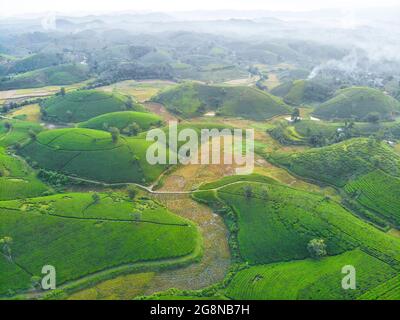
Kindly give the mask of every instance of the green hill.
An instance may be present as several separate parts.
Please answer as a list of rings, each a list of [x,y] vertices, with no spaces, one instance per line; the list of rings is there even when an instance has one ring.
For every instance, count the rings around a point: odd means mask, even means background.
[[[37,53],[39,54],[34,54],[23,58],[12,61],[11,65],[7,73],[23,73],[34,70],[58,65],[58,64],[62,63],[62,55],[54,53]]]
[[[360,121],[367,121],[370,114],[377,114],[381,120],[392,119],[394,114],[400,112],[400,102],[378,90],[366,87],[352,87],[347,89],[339,90],[334,97],[321,105],[314,111],[314,116],[326,119],[354,119]]]
[[[65,65],[54,66],[19,74],[15,76],[8,76],[0,79],[0,90],[6,90],[41,87],[53,85],[66,85],[81,82],[89,78],[89,69],[87,65],[73,64],[63,64]]]
[[[139,112],[127,111],[122,112],[114,112],[101,115],[91,119],[78,125],[80,127],[100,130],[104,130],[109,127],[115,127],[122,131],[130,125],[130,124],[135,123],[139,126],[142,131],[148,130],[152,126],[158,125],[162,123],[162,119],[157,115],[151,113]]]
[[[201,191],[194,195],[209,202],[222,200],[224,204],[229,206],[237,216],[237,235],[240,252],[242,258],[252,264],[260,264],[309,258],[307,245],[310,240],[316,238],[322,238],[326,241],[328,255],[336,255],[361,246],[386,261],[390,262],[392,258],[396,260],[396,266],[400,268],[400,241],[387,236],[382,232],[356,217],[338,204],[319,195],[294,189],[277,183],[243,182],[237,182],[220,188],[216,191]],[[245,190],[249,186],[251,190],[250,196],[245,196]]]
[[[16,120],[18,119],[8,120],[9,119],[0,121],[0,147],[6,148],[14,145],[18,143],[21,143],[29,139],[29,132],[33,132],[38,133],[43,130],[43,127],[39,124],[26,121]],[[11,126],[11,129],[6,126]]]
[[[306,104],[319,103],[327,100],[331,96],[331,91],[329,87],[320,84],[315,82],[304,80],[296,80],[292,82],[287,82],[271,90],[271,93],[275,95],[283,98],[286,103],[293,105],[299,105]]]
[[[39,167],[46,169],[80,177],[110,183],[121,183],[128,182],[147,183],[156,179],[166,167],[165,165],[157,165],[151,166],[146,160],[146,153],[147,149],[153,142],[148,142],[143,138],[134,138],[120,137],[117,142],[113,142],[110,133],[96,130],[80,128],[73,128],[71,129],[61,129],[42,132],[37,136],[36,140],[32,141],[21,149],[20,153],[24,156],[37,163]]]
[[[257,89],[246,87],[216,86],[212,86],[195,83],[186,83],[179,86],[167,90],[157,95],[153,100],[166,106],[168,110],[185,118],[204,115],[207,111],[214,111],[219,115],[225,116],[240,117],[257,120],[263,120],[278,115],[287,114],[291,112],[291,108],[278,98]]]
[[[31,289],[31,276],[40,276],[43,265],[53,265],[56,269],[58,287],[68,281],[80,279],[96,272],[105,271],[105,277],[109,268],[113,275],[123,272],[135,271],[135,263],[141,264],[142,268],[158,268],[162,266],[170,266],[190,262],[200,255],[201,239],[196,227],[191,222],[173,214],[153,201],[144,199],[132,201],[121,193],[99,193],[99,199],[95,202],[92,193],[59,194],[54,196],[13,201],[0,201],[0,235],[12,238],[13,242],[10,246],[12,261],[0,255],[0,295]],[[98,276],[90,281],[102,279]]]
[[[38,180],[34,172],[22,161],[6,153],[4,149],[0,147],[0,200],[27,198],[42,195],[48,189],[42,182]]]
[[[395,226],[400,226],[400,204],[399,200],[400,181],[399,177],[400,171],[400,156],[390,147],[386,143],[364,138],[357,138],[326,147],[309,150],[301,153],[289,154],[273,154],[269,160],[285,167],[297,175],[333,185],[342,189],[348,195],[343,202],[364,217],[383,227],[387,226],[387,222]]]
[[[342,188],[349,180],[354,179],[377,169],[380,169],[388,174],[398,176],[400,172],[400,156],[395,153],[386,143],[364,138],[352,139],[326,147],[308,150],[300,153],[276,153],[270,156],[270,160],[287,168],[297,175],[328,183]]]
[[[250,182],[225,178],[220,183],[203,186],[204,191],[195,192],[194,197],[220,209],[237,240],[237,248],[242,259],[252,266],[238,273],[228,287],[226,293],[228,297],[236,299],[352,299],[361,295],[396,275],[400,267],[400,240],[384,233],[355,216],[337,203],[320,195],[295,189],[275,182],[252,178]],[[357,290],[342,291],[340,284],[343,277],[341,270],[343,266],[349,264],[357,267]],[[323,239],[326,245],[327,257],[320,259],[310,259],[310,254],[307,249],[307,245],[311,239]],[[223,208],[230,208],[232,213]]]
[[[350,122],[344,120],[340,122],[334,122],[307,120],[303,120],[291,123],[285,120],[281,120],[275,122],[273,127],[267,131],[282,144],[297,145],[323,146],[339,142],[348,139],[356,137],[369,137],[373,134],[388,140],[400,139],[400,122],[382,122],[378,123],[362,122]]]
[[[65,94],[64,96],[58,95],[46,100],[42,106],[42,112],[45,118],[61,122],[82,122],[106,113],[121,111],[125,110],[129,107],[133,110],[142,111],[142,106],[132,102],[132,106],[128,106],[129,103],[127,97],[114,93],[109,93],[92,90],[78,90]]]
[[[392,268],[387,264],[360,250],[353,250],[337,256],[325,258],[318,260],[304,260],[257,266],[241,271],[234,277],[233,281],[229,284],[226,295],[233,299],[255,300],[259,299],[276,300],[334,300],[332,299],[341,300],[345,299],[352,300],[369,293],[369,290],[376,291],[376,287],[384,280],[390,279],[396,274],[396,270]],[[343,290],[340,284],[344,276],[341,272],[344,265],[353,265],[356,269],[357,281],[356,290]]]
[[[360,203],[369,209],[378,213],[397,226],[400,226],[400,179],[389,175],[380,170],[376,170],[353,181],[350,181],[345,187],[345,191]]]

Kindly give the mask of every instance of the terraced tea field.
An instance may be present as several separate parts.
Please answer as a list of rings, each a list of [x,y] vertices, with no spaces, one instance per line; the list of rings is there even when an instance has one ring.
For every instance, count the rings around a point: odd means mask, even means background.
[[[130,202],[121,194],[100,194],[99,200],[94,201],[90,194],[68,194],[18,201],[5,201],[0,203],[0,234],[13,238],[11,260],[5,261],[5,257],[1,257],[1,263],[12,269],[14,274],[21,273],[21,267],[26,276],[18,277],[18,281],[2,272],[0,293],[4,295],[10,290],[20,291],[29,287],[31,283],[24,281],[34,275],[39,275],[43,265],[50,264],[58,268],[57,277],[60,285],[96,272],[138,262],[159,261],[161,266],[164,259],[179,258],[176,263],[184,261],[186,256],[191,260],[199,254],[200,240],[196,226],[187,220],[176,216],[150,200]],[[140,219],[132,218],[134,213],[140,213]],[[31,237],[32,233],[38,234],[35,238]]]
[[[72,129],[62,129],[47,131],[39,134],[36,139],[23,147],[20,151],[21,155],[37,162],[38,166],[50,170],[58,171],[68,175],[74,175],[79,177],[102,182],[113,183],[139,182],[146,184],[156,179],[167,166],[161,165],[152,166],[146,160],[146,153],[147,149],[152,143],[140,138],[130,138],[120,137],[117,142],[113,142],[111,135],[107,132],[96,130],[80,128],[74,128]]]

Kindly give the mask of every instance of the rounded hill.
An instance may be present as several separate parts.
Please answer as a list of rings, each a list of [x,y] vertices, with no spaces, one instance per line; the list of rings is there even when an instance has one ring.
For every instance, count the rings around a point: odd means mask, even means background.
[[[141,183],[147,183],[156,179],[165,168],[164,164],[151,166],[146,160],[146,153],[147,149],[152,143],[142,138],[131,138],[119,137],[118,141],[113,141],[110,133],[102,131],[82,128],[70,128],[47,131],[38,134],[36,138],[19,151],[22,155],[37,163],[38,166],[45,169],[60,172],[67,175],[108,183],[126,183],[130,182]]]
[[[151,126],[158,125],[162,123],[162,119],[157,115],[150,113],[143,112],[125,111],[120,112],[114,112],[101,115],[79,124],[79,127],[86,128],[101,130],[105,130],[110,127],[115,127],[122,131],[127,128],[134,123],[135,123],[139,126],[140,130],[148,130]]]
[[[324,85],[315,82],[304,80],[296,80],[292,82],[286,82],[270,91],[275,95],[283,98],[285,102],[291,105],[298,105],[305,104],[320,103],[326,101],[331,95],[331,89]]]
[[[200,116],[213,110],[217,115],[235,117],[241,117],[256,120],[264,120],[279,115],[287,114],[291,112],[291,108],[287,105],[279,98],[257,89],[249,87],[215,86],[206,85],[195,83],[186,83],[176,87],[172,88],[165,91],[156,96],[153,100],[166,106],[168,110],[185,118]]]
[[[376,120],[391,120],[396,113],[400,112],[400,102],[376,89],[365,87],[353,87],[344,89],[338,91],[333,98],[320,105],[314,112],[314,115],[320,118],[327,119],[354,119],[360,121],[370,121],[371,117],[374,116]]]
[[[42,105],[42,109],[43,117],[52,121],[68,123],[73,122],[81,122],[106,113],[122,111],[129,109],[137,111],[143,110],[141,105],[136,104],[124,96],[116,93],[109,93],[93,90],[79,90],[62,95],[57,95],[45,101]]]

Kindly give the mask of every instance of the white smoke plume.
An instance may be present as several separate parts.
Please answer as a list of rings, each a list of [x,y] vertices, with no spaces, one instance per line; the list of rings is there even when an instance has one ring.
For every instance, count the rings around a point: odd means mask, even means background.
[[[41,21],[42,28],[47,31],[56,30],[56,15],[52,13],[50,13],[44,17]]]

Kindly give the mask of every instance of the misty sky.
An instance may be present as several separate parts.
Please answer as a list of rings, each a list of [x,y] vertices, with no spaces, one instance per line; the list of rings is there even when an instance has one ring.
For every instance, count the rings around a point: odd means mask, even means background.
[[[31,13],[50,12],[76,13],[121,11],[125,10],[136,11],[178,11],[201,10],[219,10],[223,9],[240,10],[284,10],[297,11],[316,10],[326,8],[341,8],[346,9],[368,7],[396,6],[400,4],[398,0],[297,0],[203,0],[199,1],[187,0],[80,0],[69,0],[65,1],[53,0],[0,0],[0,15],[7,16],[11,15]]]

